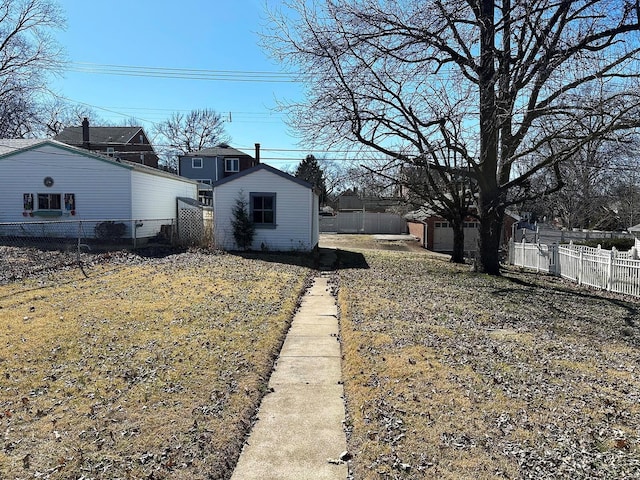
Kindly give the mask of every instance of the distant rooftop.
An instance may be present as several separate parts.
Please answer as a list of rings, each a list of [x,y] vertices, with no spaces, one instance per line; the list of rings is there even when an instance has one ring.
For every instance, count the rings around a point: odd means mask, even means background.
[[[131,141],[143,128],[139,126],[127,127],[111,127],[89,126],[89,142],[96,144],[119,144],[136,143]],[[81,145],[83,141],[83,127],[67,127],[60,133],[53,138],[63,143],[74,145]]]
[[[246,153],[236,149],[226,144],[221,144],[214,147],[205,148],[198,151],[189,153],[188,156],[200,156],[223,157],[236,156],[249,157],[254,158]]]

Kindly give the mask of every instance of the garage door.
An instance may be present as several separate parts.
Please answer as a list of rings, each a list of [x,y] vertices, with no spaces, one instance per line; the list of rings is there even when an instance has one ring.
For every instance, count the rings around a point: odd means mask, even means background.
[[[449,222],[435,222],[434,229],[434,237],[433,250],[439,252],[452,252],[453,248],[453,228],[451,228]],[[479,224],[476,222],[464,222],[465,252],[473,252],[476,250],[479,231],[478,230]]]
[[[453,229],[450,227],[449,222],[435,222],[434,229],[434,233],[433,250],[437,252],[451,252],[453,247]]]

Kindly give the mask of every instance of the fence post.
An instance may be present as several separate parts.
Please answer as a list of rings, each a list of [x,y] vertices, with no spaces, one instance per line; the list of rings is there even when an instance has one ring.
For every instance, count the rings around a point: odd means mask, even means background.
[[[579,254],[578,276],[577,280],[579,281],[577,282],[579,286],[582,285],[583,267],[583,251],[584,250],[580,249]]]
[[[82,229],[82,223],[80,220],[78,223],[78,227],[77,250],[76,254],[77,260],[78,265],[80,265],[81,260],[80,255],[81,235]]]
[[[610,252],[608,259],[607,272],[607,291],[611,291],[612,289],[613,277],[613,266],[614,260],[616,257],[616,250],[614,246]]]
[[[550,246],[550,253],[549,251],[550,257],[550,274],[557,275],[558,271],[558,264],[559,258],[558,249],[559,245],[555,243],[551,245]]]
[[[536,273],[539,273],[540,271],[541,253],[541,245],[540,243],[536,243],[537,251],[537,256],[536,254],[537,259],[536,266]]]
[[[515,257],[515,250],[514,239],[513,234],[509,241],[509,263],[510,265],[514,265]]]

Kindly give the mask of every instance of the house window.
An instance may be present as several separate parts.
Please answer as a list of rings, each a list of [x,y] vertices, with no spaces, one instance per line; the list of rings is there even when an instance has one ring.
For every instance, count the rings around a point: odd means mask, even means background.
[[[44,194],[38,193],[38,210],[61,210],[61,194]]]
[[[201,183],[205,184],[210,185],[212,184],[212,180],[210,179],[197,179],[196,181],[200,183]]]
[[[114,152],[115,154],[114,147],[107,147],[106,151],[108,156],[110,157],[114,157]]]
[[[250,212],[251,218],[256,227],[261,228],[268,228],[270,227],[275,228],[276,214],[276,193],[250,193]]]
[[[203,168],[203,163],[202,158],[193,158],[192,161],[192,168]]]
[[[225,172],[239,172],[239,159],[237,158],[229,158],[225,159]]]

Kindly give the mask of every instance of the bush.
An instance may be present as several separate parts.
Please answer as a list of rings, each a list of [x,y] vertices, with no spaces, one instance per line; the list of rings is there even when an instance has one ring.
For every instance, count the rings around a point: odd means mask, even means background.
[[[610,250],[614,247],[619,251],[627,251],[631,249],[635,244],[635,239],[625,238],[610,238],[608,239],[599,239],[587,240],[579,242],[574,242],[574,244],[579,245],[583,245],[596,248],[600,245],[602,249]]]
[[[121,238],[125,234],[126,230],[126,225],[120,222],[116,223],[112,221],[105,221],[97,224],[94,230],[96,237],[100,239],[114,239]]]
[[[233,218],[232,222],[233,234],[234,239],[239,249],[246,250],[251,247],[255,234],[255,226],[250,218],[248,210],[248,205],[244,197],[244,193],[241,191],[236,200],[232,212]]]

